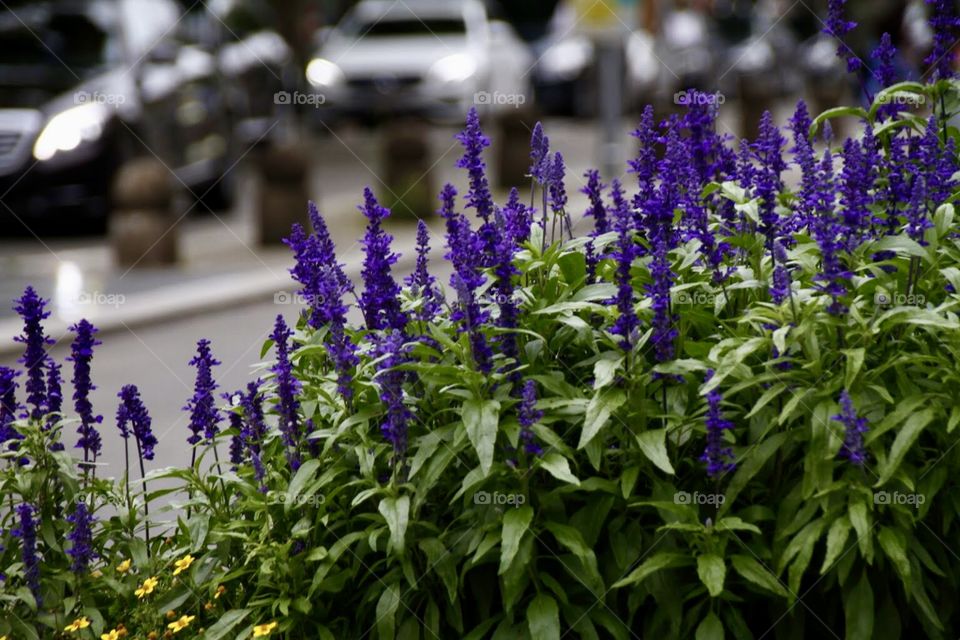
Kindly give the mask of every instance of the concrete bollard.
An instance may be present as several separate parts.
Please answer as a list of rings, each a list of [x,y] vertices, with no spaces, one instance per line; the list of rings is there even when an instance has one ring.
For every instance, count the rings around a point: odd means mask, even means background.
[[[384,125],[381,149],[381,168],[386,187],[383,191],[381,201],[393,211],[392,220],[410,220],[431,216],[437,207],[437,191],[432,166],[430,139],[430,128],[423,120],[395,120]]]
[[[309,163],[307,156],[299,147],[289,146],[276,146],[263,150],[258,156],[257,162],[260,177],[259,181],[258,208],[258,237],[261,245],[277,245],[290,235],[291,227],[296,223],[307,224],[306,203],[310,198],[308,187]]]
[[[126,268],[171,265],[177,261],[177,243],[178,233],[176,221],[172,208],[173,200],[173,177],[162,163],[152,158],[138,158],[130,161],[119,169],[113,185],[113,207],[108,232],[117,265]]]
[[[540,115],[532,108],[520,108],[518,109],[507,109],[497,117],[495,143],[497,160],[496,183],[500,189],[518,188],[529,183],[530,155],[530,145],[531,133]]]

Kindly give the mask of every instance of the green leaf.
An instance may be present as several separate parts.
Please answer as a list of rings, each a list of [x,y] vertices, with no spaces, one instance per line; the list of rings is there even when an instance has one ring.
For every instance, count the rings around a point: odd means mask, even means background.
[[[429,569],[433,571],[440,577],[446,588],[451,603],[456,602],[458,584],[457,569],[454,558],[440,540],[436,538],[428,538],[420,541],[419,546],[427,557]]]
[[[864,572],[859,582],[844,595],[844,607],[846,626],[846,640],[872,640],[874,628],[874,597],[867,572]]]
[[[732,531],[741,530],[748,531],[759,534],[763,532],[755,525],[745,522],[740,517],[722,517],[714,526],[714,531]]]
[[[726,567],[723,558],[715,554],[709,553],[698,556],[697,561],[697,566],[698,574],[702,583],[706,586],[711,597],[718,597],[723,591],[726,572]]]
[[[761,469],[775,452],[782,446],[789,436],[788,432],[781,432],[770,436],[743,456],[742,464],[737,469],[727,488],[724,502],[720,508],[720,514],[724,513],[733,503],[739,493]]]
[[[203,635],[204,640],[219,640],[224,637],[236,626],[246,618],[250,613],[250,609],[236,609],[225,612],[214,624],[207,628]]]
[[[462,416],[468,437],[478,456],[483,476],[486,477],[492,467],[495,443],[498,429],[500,403],[495,400],[480,400],[472,399],[464,402],[462,410]]]
[[[904,537],[897,531],[888,527],[881,527],[878,533],[877,538],[881,548],[886,556],[890,559],[907,592],[911,591],[911,571],[910,562],[906,554],[906,543]]]
[[[560,640],[560,628],[559,613],[557,603],[551,596],[541,593],[535,597],[528,607],[527,612],[527,622],[531,637],[537,640]]]
[[[596,392],[587,407],[580,439],[577,449],[584,449],[606,424],[614,411],[624,404],[626,396],[622,389],[607,388]]]
[[[829,529],[827,537],[827,547],[825,557],[820,571],[821,575],[825,574],[842,553],[849,535],[851,524],[849,517],[844,515],[834,520]]]
[[[666,445],[666,429],[655,429],[642,432],[636,435],[637,442],[645,456],[656,466],[667,474],[675,474],[675,471],[670,462]]]
[[[691,559],[689,555],[685,553],[665,552],[660,552],[648,558],[626,576],[615,583],[612,588],[619,588],[630,585],[639,584],[643,582],[649,576],[663,569],[674,568],[685,566],[691,564]]]
[[[814,137],[824,122],[829,119],[848,116],[866,120],[868,116],[867,110],[859,107],[842,106],[844,107],[837,107],[826,110],[816,117],[811,124],[810,137]]]
[[[897,435],[887,458],[880,467],[880,477],[874,487],[880,487],[891,478],[899,467],[907,453],[916,441],[922,430],[934,419],[934,413],[929,407],[909,416]]]
[[[617,371],[622,367],[623,361],[623,357],[615,358],[605,357],[596,361],[594,365],[594,389],[600,389],[613,383],[616,378]]]
[[[316,459],[309,459],[298,469],[296,474],[291,481],[287,490],[287,495],[284,504],[284,509],[285,513],[289,513],[292,508],[301,504],[297,499],[301,494],[307,483],[313,479],[316,472],[320,465],[320,461]]]
[[[695,633],[695,640],[724,640],[724,629],[721,620],[711,610],[698,626]]]
[[[845,388],[852,388],[853,384],[863,365],[865,357],[865,348],[857,348],[855,349],[848,349],[840,351],[846,356],[845,379]]]
[[[634,465],[624,469],[620,482],[622,495],[624,499],[629,498],[636,483],[640,470],[639,466]]]
[[[376,608],[376,613],[377,619],[376,624],[380,640],[394,640],[396,629],[396,613],[400,604],[400,596],[398,587],[394,582],[386,587],[378,601]]]
[[[564,482],[579,486],[581,481],[570,471],[569,463],[566,457],[557,452],[550,452],[543,456],[538,465],[543,468],[554,477]]]
[[[509,510],[504,514],[501,538],[501,557],[498,575],[503,575],[510,566],[519,548],[522,537],[528,529],[533,517],[533,510],[529,505]]]
[[[854,501],[849,506],[848,514],[851,523],[857,535],[857,541],[861,554],[868,564],[872,563],[873,559],[872,533],[868,509],[866,504],[861,501]]]
[[[406,495],[384,498],[379,505],[379,511],[386,521],[390,531],[390,546],[396,554],[402,556],[405,550],[405,535],[409,519],[410,498]]]
[[[731,563],[733,567],[743,578],[760,587],[775,594],[789,599],[790,594],[781,582],[765,567],[755,558],[751,556],[739,554],[732,556]]]

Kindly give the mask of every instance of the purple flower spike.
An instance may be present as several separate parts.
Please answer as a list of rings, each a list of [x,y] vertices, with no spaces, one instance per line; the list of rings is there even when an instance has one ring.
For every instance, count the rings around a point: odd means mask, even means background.
[[[137,444],[139,454],[142,460],[154,460],[154,449],[158,442],[152,431],[152,421],[145,406],[143,405],[138,388],[134,385],[125,385],[117,396],[122,399],[116,415],[118,429],[125,440],[132,434]]]
[[[190,412],[190,421],[189,428],[192,434],[187,440],[188,444],[195,445],[203,440],[211,442],[219,431],[220,414],[215,405],[214,391],[219,387],[212,377],[212,368],[222,363],[213,358],[210,348],[210,341],[202,338],[197,344],[197,355],[188,363],[197,369],[194,394],[183,409]]]
[[[96,425],[102,423],[102,416],[94,415],[90,394],[96,387],[91,380],[91,365],[94,347],[102,343],[95,338],[98,329],[86,320],[82,320],[69,329],[77,335],[72,343],[70,360],[73,364],[74,408],[80,419],[78,430],[79,438],[76,447],[84,450],[84,461],[96,460],[102,450],[102,441]]]
[[[381,389],[380,397],[385,409],[385,415],[381,423],[381,431],[385,439],[394,447],[394,464],[397,464],[406,452],[408,426],[413,416],[403,401],[403,383],[406,376],[406,372],[396,369],[407,360],[403,334],[399,332],[392,332],[384,337],[378,348],[379,355],[385,356],[379,364],[376,377]]]
[[[730,421],[725,419],[721,408],[722,395],[718,389],[714,389],[707,394],[708,408],[706,419],[707,443],[704,453],[700,456],[700,461],[706,463],[707,475],[712,478],[727,473],[735,468],[733,449],[725,446],[723,432],[734,428],[734,424]],[[704,382],[710,382],[715,372],[710,368],[706,373]]]
[[[618,290],[614,301],[620,314],[610,332],[621,337],[619,344],[624,351],[629,351],[632,347],[639,322],[635,309],[631,272],[633,262],[637,252],[631,229],[631,220],[620,182],[615,178],[610,185],[614,207],[614,222],[618,237],[617,249],[614,255],[617,264],[616,277]]]
[[[490,224],[494,210],[494,205],[485,173],[486,165],[482,158],[483,150],[490,145],[490,139],[482,133],[478,112],[476,108],[471,108],[467,115],[466,126],[465,130],[456,136],[464,148],[464,155],[458,161],[456,166],[468,172],[470,187],[467,193],[467,207],[474,208],[485,224]]]
[[[868,430],[866,419],[859,416],[853,406],[852,398],[845,388],[841,393],[840,398],[841,413],[834,416],[830,419],[843,423],[845,429],[844,440],[839,455],[857,466],[863,466],[868,458],[864,447],[863,436]]]
[[[95,521],[94,517],[89,511],[86,503],[81,500],[76,503],[73,513],[66,518],[73,526],[72,530],[66,537],[72,544],[71,548],[67,550],[67,554],[72,558],[71,571],[77,574],[85,573],[88,569],[91,562],[98,557],[93,548],[92,527]]]
[[[364,268],[362,272],[365,288],[360,299],[360,303],[368,328],[372,330],[389,329],[403,331],[407,323],[407,316],[401,311],[399,298],[400,288],[392,276],[391,268],[399,256],[391,251],[392,236],[383,230],[382,223],[390,214],[389,210],[379,205],[370,187],[364,190],[365,203],[361,210],[367,218],[368,223],[363,243],[365,250]]]
[[[537,398],[536,382],[528,379],[523,388],[521,401],[518,411],[518,420],[521,427],[520,435],[526,453],[538,456],[542,455],[543,451],[542,447],[538,444],[532,427],[543,418],[543,411],[536,410]]]
[[[520,201],[519,191],[515,187],[511,189],[507,203],[503,209],[504,224],[506,237],[515,244],[520,245],[529,240],[531,232],[532,217],[533,211]]]
[[[843,41],[843,37],[857,26],[856,22],[844,19],[844,6],[847,0],[828,0],[827,7],[828,12],[823,33],[835,37],[838,41],[837,56],[846,61],[848,72],[852,73],[860,69],[860,61],[855,56],[850,48]]]
[[[580,191],[588,196],[590,206],[585,215],[594,218],[594,231],[591,235],[598,235],[603,234],[609,231],[606,208],[604,204],[602,194],[605,187],[601,182],[599,171],[595,170],[589,170],[584,175],[587,179],[587,185]]]
[[[534,181],[544,186],[547,182],[550,171],[549,154],[549,139],[544,133],[541,122],[537,122],[532,132],[531,145],[531,164],[530,173]]]
[[[289,341],[293,333],[287,326],[282,315],[277,315],[274,331],[271,337],[275,344],[277,360],[272,369],[276,379],[278,400],[277,409],[279,416],[279,426],[287,452],[288,461],[293,471],[300,467],[300,459],[297,451],[300,440],[300,421],[299,414],[300,404],[297,396],[301,388],[299,381],[293,376]]]
[[[47,360],[46,347],[55,342],[44,334],[42,323],[51,313],[45,309],[47,301],[40,298],[32,287],[27,287],[21,298],[16,301],[15,311],[21,316],[24,324],[24,334],[13,339],[25,345],[25,351],[19,362],[25,365],[27,376],[25,387],[27,404],[33,405],[26,416],[38,421],[43,415],[46,399],[46,383],[44,377],[44,366]]]
[[[926,0],[928,5],[933,6],[929,21],[934,37],[933,49],[923,63],[934,71],[934,79],[938,80],[952,78],[954,74],[953,66],[954,58],[953,48],[956,42],[955,32],[960,23],[955,13],[955,3],[951,0]]]
[[[418,223],[417,236],[417,258],[415,272],[406,278],[405,284],[411,288],[414,294],[422,300],[422,306],[418,314],[418,319],[425,322],[431,321],[440,310],[443,300],[440,292],[436,284],[436,278],[429,271],[429,233],[426,223],[420,219]]]
[[[5,450],[4,444],[12,440],[19,440],[23,438],[11,424],[16,420],[16,415],[19,408],[16,398],[16,391],[19,385],[16,381],[19,371],[6,367],[0,367],[0,452]]]
[[[24,575],[25,581],[39,607],[43,605],[40,590],[40,580],[41,560],[37,552],[37,528],[38,522],[34,519],[37,509],[28,503],[22,503],[16,507],[20,525],[10,533],[21,540],[21,557],[24,567]]]
[[[895,63],[896,49],[893,45],[889,33],[884,32],[881,37],[879,45],[871,52],[871,59],[875,68],[874,75],[881,88],[889,87],[897,82]],[[879,106],[878,113],[880,119],[884,119],[897,116],[898,108],[896,104],[890,103]]]

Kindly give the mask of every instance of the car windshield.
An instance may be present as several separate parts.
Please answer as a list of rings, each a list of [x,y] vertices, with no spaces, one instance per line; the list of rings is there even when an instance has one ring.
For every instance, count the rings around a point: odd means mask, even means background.
[[[439,36],[448,35],[463,35],[465,31],[465,25],[462,19],[450,18],[429,18],[419,19],[412,17],[411,18],[397,19],[388,18],[376,21],[359,24],[353,30],[353,35],[367,37],[397,37],[435,35]]]
[[[0,31],[0,107],[34,107],[75,85],[103,67],[116,52],[112,52],[113,44],[107,34],[82,15],[55,15],[39,29],[23,27]]]

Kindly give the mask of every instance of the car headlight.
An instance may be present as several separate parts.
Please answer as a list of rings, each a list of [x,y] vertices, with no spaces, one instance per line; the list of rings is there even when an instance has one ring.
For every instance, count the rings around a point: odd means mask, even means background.
[[[315,58],[309,62],[306,71],[306,76],[309,83],[315,87],[327,87],[336,85],[344,81],[344,75],[341,69],[333,62],[320,58]]]
[[[57,153],[72,151],[85,142],[91,142],[100,138],[103,133],[108,116],[107,108],[100,104],[92,103],[73,107],[56,115],[50,119],[39,135],[33,149],[33,155],[39,161],[45,161],[54,157]]]
[[[571,38],[559,42],[549,47],[544,53],[540,61],[541,70],[544,76],[552,78],[565,79],[572,79],[578,76],[591,62],[593,55],[593,46],[589,40],[577,38]]]
[[[433,64],[429,72],[430,78],[441,83],[451,83],[464,82],[473,76],[477,70],[477,65],[474,59],[469,55],[458,53],[442,58]]]

